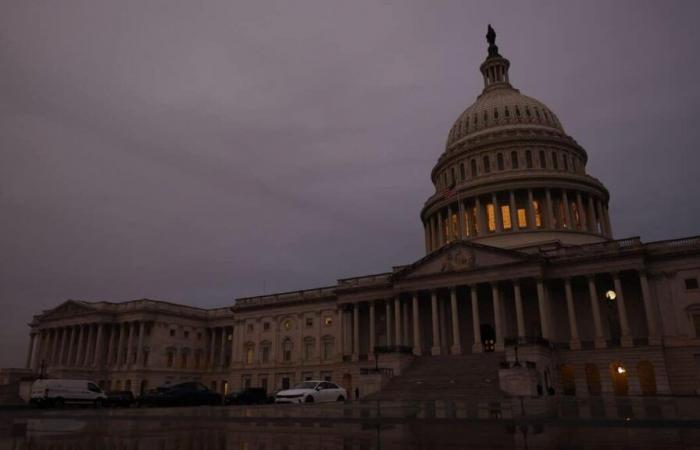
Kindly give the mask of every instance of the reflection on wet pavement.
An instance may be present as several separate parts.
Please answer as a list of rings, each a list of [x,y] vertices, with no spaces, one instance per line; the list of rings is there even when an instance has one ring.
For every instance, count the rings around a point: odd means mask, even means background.
[[[98,410],[80,409],[0,411],[0,449],[96,449],[229,450],[295,449],[304,450],[339,449],[446,449],[476,448],[481,449],[638,449],[700,449],[700,399],[651,399],[647,398],[597,399],[580,400],[512,400],[474,404],[444,401],[421,403],[356,403],[321,405],[299,405],[244,407],[208,407]]]

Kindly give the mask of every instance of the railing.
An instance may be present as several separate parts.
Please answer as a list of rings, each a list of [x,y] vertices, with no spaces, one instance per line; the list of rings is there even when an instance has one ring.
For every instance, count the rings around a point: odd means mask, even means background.
[[[700,248],[700,236],[694,236],[685,238],[652,242],[645,245],[646,249],[651,251],[666,250],[674,250],[688,248],[690,249],[695,248]]]
[[[573,246],[560,247],[553,249],[541,248],[540,251],[543,256],[552,257],[583,256],[610,252],[625,249],[644,248],[639,237],[632,237],[632,238],[589,244]]]
[[[259,296],[242,298],[236,299],[234,307],[244,307],[269,304],[274,303],[282,303],[303,300],[320,299],[326,297],[331,297],[335,295],[335,287],[323,287],[312,289],[295,291]]]

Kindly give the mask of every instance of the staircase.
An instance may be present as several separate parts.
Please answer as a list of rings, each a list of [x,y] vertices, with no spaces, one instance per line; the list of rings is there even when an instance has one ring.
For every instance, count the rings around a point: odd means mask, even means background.
[[[412,365],[400,375],[395,377],[379,392],[368,397],[373,400],[399,400],[418,401],[441,400],[494,400],[500,397],[498,378],[499,363],[503,360],[503,353],[480,353],[474,354],[447,356],[425,356],[417,357]]]

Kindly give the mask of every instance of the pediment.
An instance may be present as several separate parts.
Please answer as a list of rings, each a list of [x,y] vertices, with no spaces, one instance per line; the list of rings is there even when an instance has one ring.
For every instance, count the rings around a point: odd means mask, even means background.
[[[512,264],[532,262],[540,259],[535,256],[516,251],[462,241],[456,241],[439,249],[410,265],[404,267],[394,275],[394,279],[403,278],[414,278],[445,273],[464,272]]]
[[[67,300],[67,301],[52,309],[46,311],[38,318],[41,320],[50,320],[68,318],[78,315],[94,312],[94,309],[82,302],[74,300]]]

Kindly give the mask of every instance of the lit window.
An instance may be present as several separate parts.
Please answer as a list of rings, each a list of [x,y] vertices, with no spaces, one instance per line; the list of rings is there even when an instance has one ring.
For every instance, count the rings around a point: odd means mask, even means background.
[[[326,316],[324,320],[324,325],[327,327],[331,326],[333,323],[333,318],[329,316]]]
[[[523,208],[518,208],[517,211],[518,228],[526,228],[527,226],[527,217],[526,210]]]
[[[465,210],[463,219],[464,233],[465,236],[470,236],[470,220],[468,210]]]
[[[488,230],[491,232],[495,231],[496,227],[495,209],[493,204],[491,203],[490,203],[486,205],[487,221]]]
[[[697,278],[688,278],[684,280],[685,284],[685,288],[688,290],[697,290],[699,287]]]
[[[578,206],[578,204],[572,201],[571,206],[571,210],[573,214],[573,219],[577,229],[581,229],[582,225],[582,222],[580,212]]]
[[[508,230],[512,229],[512,225],[510,211],[510,206],[508,205],[503,205],[500,207],[501,211],[501,215],[502,219],[503,227],[504,230]]]
[[[292,324],[291,320],[288,319],[283,322],[283,326],[285,330],[290,330],[292,328]]]
[[[254,356],[254,348],[252,344],[248,344],[246,347],[246,364],[253,364]]]
[[[533,200],[532,205],[535,215],[535,225],[538,229],[542,227],[542,218],[541,214],[540,205],[538,201],[537,200]]]

